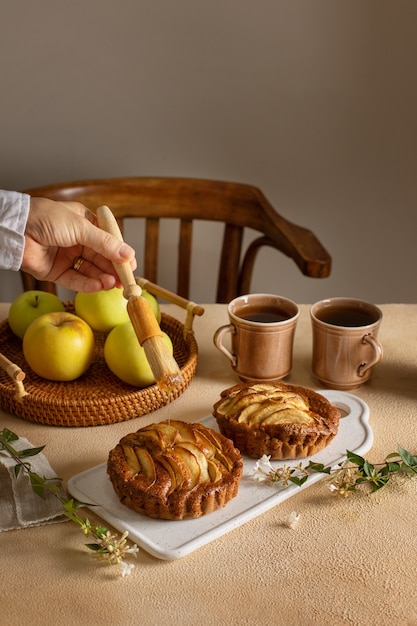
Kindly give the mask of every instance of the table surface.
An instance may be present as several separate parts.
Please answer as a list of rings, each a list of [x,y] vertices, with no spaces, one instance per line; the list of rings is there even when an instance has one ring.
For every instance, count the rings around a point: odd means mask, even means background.
[[[84,547],[84,537],[74,523],[66,522],[0,534],[2,567],[1,612],[9,626],[48,623],[102,625],[157,624],[250,625],[264,622],[289,625],[388,624],[392,626],[417,624],[417,531],[416,522],[417,480],[397,480],[375,494],[358,494],[346,499],[332,496],[322,480],[247,523],[181,559],[163,562],[141,549],[131,576],[121,578],[115,568],[97,562]],[[195,319],[194,326],[199,349],[199,360],[195,379],[180,398],[152,414],[119,424],[86,428],[51,427],[25,421],[0,411],[1,427],[9,428],[36,446],[46,444],[45,453],[56,473],[65,480],[106,460],[108,452],[122,436],[151,422],[169,418],[194,422],[208,415],[222,390],[238,381],[224,356],[214,348],[212,339],[215,329],[228,321],[225,305],[206,305],[204,316]],[[384,347],[384,360],[374,368],[372,380],[353,392],[368,404],[375,443],[365,457],[377,464],[400,444],[415,455],[417,451],[417,305],[382,304],[383,320],[379,336]],[[295,338],[293,368],[287,382],[321,389],[311,374],[311,332],[308,305],[302,305]],[[295,509],[301,520],[294,531],[285,524],[286,516]],[[173,305],[163,305],[162,309],[181,320],[184,312]],[[8,304],[0,304],[0,320],[7,316]],[[100,520],[88,510],[91,521]]]

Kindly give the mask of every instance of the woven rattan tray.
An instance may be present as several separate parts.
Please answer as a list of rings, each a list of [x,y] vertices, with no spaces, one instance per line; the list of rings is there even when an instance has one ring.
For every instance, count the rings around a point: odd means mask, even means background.
[[[169,395],[155,384],[142,390],[123,383],[106,366],[103,355],[105,335],[96,332],[96,356],[87,373],[75,381],[62,383],[47,381],[34,374],[25,361],[22,351],[22,341],[13,334],[9,327],[7,320],[0,324],[0,351],[25,372],[24,388],[27,393],[20,401],[16,395],[16,388],[13,380],[4,370],[0,370],[0,404],[1,408],[25,420],[55,426],[77,427],[103,425],[129,420],[152,412],[178,398],[189,385],[194,376],[197,364],[198,348],[192,331],[185,332],[185,327],[181,322],[162,312],[161,327],[170,337],[173,343],[174,356],[181,370],[182,380]],[[73,312],[73,303],[66,303],[67,310]]]

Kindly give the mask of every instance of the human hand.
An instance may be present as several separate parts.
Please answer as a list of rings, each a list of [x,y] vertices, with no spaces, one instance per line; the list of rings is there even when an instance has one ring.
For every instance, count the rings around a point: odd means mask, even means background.
[[[130,262],[132,269],[137,269],[134,250],[97,226],[97,219],[93,212],[79,202],[58,202],[43,198],[30,197],[30,207],[25,234],[25,246],[21,269],[31,274],[39,280],[47,280],[76,291],[93,292],[121,285],[113,266],[113,262],[119,263]]]

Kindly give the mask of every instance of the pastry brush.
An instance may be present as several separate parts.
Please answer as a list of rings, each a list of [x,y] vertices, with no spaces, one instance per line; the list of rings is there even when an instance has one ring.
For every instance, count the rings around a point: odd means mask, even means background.
[[[127,311],[139,342],[143,348],[147,359],[158,386],[163,390],[168,392],[181,381],[181,372],[164,339],[159,325],[148,301],[141,295],[142,291],[141,287],[137,284],[129,262],[113,264],[122,284],[124,296],[127,300]],[[97,210],[98,223],[101,228],[120,240],[124,241],[117,222],[111,210],[106,206],[100,206]]]

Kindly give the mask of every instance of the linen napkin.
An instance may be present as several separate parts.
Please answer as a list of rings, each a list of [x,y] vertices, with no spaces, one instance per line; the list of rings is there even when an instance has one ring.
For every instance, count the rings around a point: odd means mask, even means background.
[[[68,520],[62,513],[63,508],[62,504],[56,496],[47,490],[43,497],[35,493],[31,486],[29,477],[26,472],[20,471],[17,478],[14,473],[15,461],[4,450],[0,450],[0,531],[19,529]],[[53,478],[57,476],[42,452],[25,460],[30,463],[31,471],[48,478]],[[34,447],[27,439],[19,437],[19,439],[13,442],[13,447],[18,451]]]

